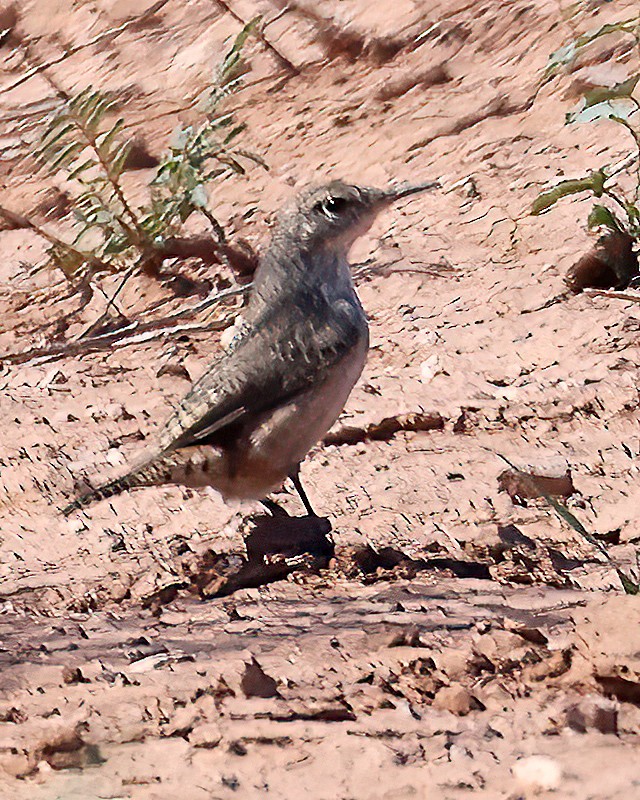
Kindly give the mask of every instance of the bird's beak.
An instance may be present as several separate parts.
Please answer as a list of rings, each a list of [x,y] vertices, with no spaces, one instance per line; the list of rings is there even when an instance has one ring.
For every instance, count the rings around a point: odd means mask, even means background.
[[[381,191],[381,200],[389,203],[414,194],[438,188],[442,185],[437,181],[427,181],[419,184],[412,184],[404,183],[390,186],[386,189]]]

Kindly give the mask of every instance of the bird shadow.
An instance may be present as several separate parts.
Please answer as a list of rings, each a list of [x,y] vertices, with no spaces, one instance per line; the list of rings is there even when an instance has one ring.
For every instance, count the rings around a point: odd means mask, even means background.
[[[327,567],[335,552],[334,543],[330,535],[332,528],[328,519],[314,516],[291,517],[284,513],[275,515],[263,514],[250,517],[250,529],[244,540],[246,554],[236,553],[216,553],[210,550],[202,554],[195,568],[189,576],[189,583],[203,599],[212,599],[229,595],[241,589],[255,588],[282,580],[295,571],[317,572]]]
[[[320,558],[332,558],[335,551],[335,545],[330,535],[332,528],[329,518],[313,516],[293,517],[283,514],[273,515],[262,514],[252,517],[253,528],[245,538],[245,545],[249,561],[258,560],[275,556],[293,558],[307,554]]]

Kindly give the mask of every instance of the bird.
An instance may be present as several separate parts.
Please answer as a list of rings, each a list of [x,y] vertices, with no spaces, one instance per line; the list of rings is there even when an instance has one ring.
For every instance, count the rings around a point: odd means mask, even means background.
[[[172,412],[153,445],[126,474],[80,494],[62,510],[65,516],[90,504],[136,488],[175,484],[191,488],[212,487],[226,500],[259,500],[274,514],[283,510],[268,496],[290,477],[309,516],[317,516],[301,483],[298,469],[310,449],[321,439],[338,418],[365,365],[369,342],[367,317],[355,289],[347,253],[355,240],[368,231],[377,215],[399,199],[440,186],[437,181],[392,185],[382,190],[334,180],[324,185],[307,187],[277,215],[269,243],[259,261],[240,327],[224,354],[215,361]]]

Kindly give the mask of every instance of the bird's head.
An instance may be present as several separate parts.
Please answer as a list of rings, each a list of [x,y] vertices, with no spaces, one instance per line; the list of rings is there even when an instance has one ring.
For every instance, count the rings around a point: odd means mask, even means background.
[[[405,184],[393,185],[385,189],[354,186],[338,180],[325,185],[311,188],[304,191],[296,198],[295,202],[279,215],[274,236],[283,236],[305,248],[313,250],[327,248],[346,252],[354,241],[369,229],[378,213],[397,200],[413,194],[439,187],[439,182],[431,181],[413,185]]]

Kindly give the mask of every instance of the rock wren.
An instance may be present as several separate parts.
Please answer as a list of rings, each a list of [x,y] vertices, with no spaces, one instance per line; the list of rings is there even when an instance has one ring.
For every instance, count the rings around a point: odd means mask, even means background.
[[[274,512],[278,506],[265,497],[291,477],[309,515],[316,516],[299,481],[299,463],[335,422],[364,367],[368,348],[368,324],[352,280],[347,253],[354,240],[367,231],[378,213],[399,198],[439,186],[436,182],[393,186],[383,190],[355,186],[338,181],[303,191],[294,204],[279,214],[271,239],[256,272],[242,328],[226,354],[213,364],[177,407],[161,431],[155,448],[125,475],[79,496],[63,510],[66,514],[91,503],[136,487],[170,484],[214,488],[225,498],[260,500]]]

